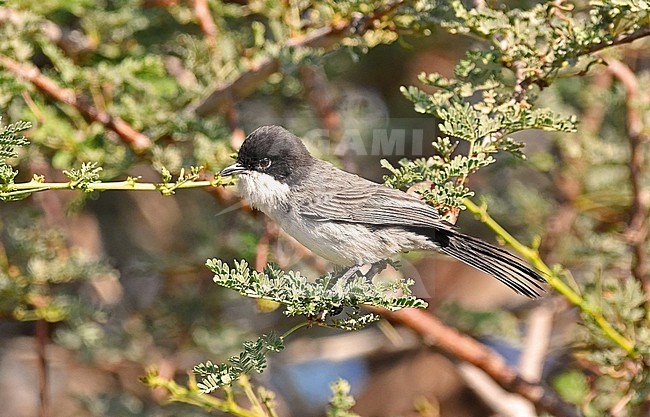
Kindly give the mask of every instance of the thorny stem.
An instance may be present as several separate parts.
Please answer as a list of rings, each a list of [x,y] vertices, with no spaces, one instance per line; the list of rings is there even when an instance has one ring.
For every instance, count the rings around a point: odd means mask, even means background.
[[[475,204],[469,199],[465,199],[464,204],[477,218],[491,229],[516,251],[533,264],[538,270],[542,272],[549,285],[577,307],[586,315],[595,321],[598,326],[607,337],[627,352],[630,357],[636,358],[640,355],[635,348],[634,344],[614,328],[605,318],[597,308],[589,304],[581,295],[574,291],[571,287],[561,280],[557,272],[550,268],[541,258],[538,251],[521,243],[508,232],[489,215],[485,206],[479,206]]]

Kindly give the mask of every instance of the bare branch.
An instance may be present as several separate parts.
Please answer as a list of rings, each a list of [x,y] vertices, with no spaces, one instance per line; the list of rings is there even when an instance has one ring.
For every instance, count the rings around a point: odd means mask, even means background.
[[[554,306],[551,302],[535,307],[531,312],[528,321],[528,330],[525,338],[525,342],[520,359],[519,368],[522,377],[532,382],[537,382],[541,380],[544,364],[548,350],[553,326],[554,310]]]
[[[307,99],[313,112],[319,120],[321,126],[329,131],[330,137],[333,142],[338,143],[342,137],[341,126],[341,116],[336,109],[330,90],[326,76],[322,71],[310,66],[302,66],[299,71],[301,77],[302,83],[305,87]]]
[[[558,167],[551,172],[551,179],[555,188],[556,198],[559,204],[554,213],[549,216],[545,224],[539,252],[542,259],[548,264],[555,264],[560,262],[557,252],[560,241],[569,234],[579,213],[578,209],[575,203],[583,188],[583,177],[575,174],[575,169],[581,170],[584,161],[572,155],[562,146],[555,144],[553,153],[558,155]],[[591,100],[584,111],[581,120],[581,125],[586,137],[597,135],[607,112],[607,102],[603,100]],[[594,75],[589,88],[593,93],[603,94],[611,87],[612,77],[607,71],[601,71]]]
[[[594,53],[613,46],[621,45],[633,42],[637,40],[645,37],[650,36],[650,25],[637,31],[630,34],[622,34],[608,41],[604,40],[603,42],[593,45],[585,51],[585,54],[589,54]]]
[[[487,347],[474,339],[457,331],[457,330],[447,326],[428,312],[412,309],[404,309],[396,312],[379,311],[381,315],[392,322],[404,325],[419,334],[425,342],[477,367],[483,371],[507,391],[518,394],[535,404],[539,408],[557,417],[581,417],[580,413],[575,407],[564,402],[554,391],[539,383],[534,383],[526,380],[505,362],[503,358]]]
[[[39,406],[39,417],[49,417],[50,415],[49,397],[48,393],[49,389],[48,366],[46,354],[47,343],[48,323],[43,319],[38,319],[35,324],[35,337],[36,349],[38,357],[38,374],[39,396],[40,403]]]
[[[222,113],[229,108],[232,107],[232,103],[238,99],[245,97],[253,93],[269,76],[278,71],[280,64],[277,59],[269,58],[265,58],[254,63],[250,69],[233,80],[217,87],[210,95],[194,108],[190,108],[190,111],[195,113],[198,117],[205,117],[214,113]]]
[[[217,27],[210,13],[208,2],[207,0],[193,0],[191,3],[200,27],[205,36],[206,42],[212,51],[215,51],[217,46]]]
[[[39,90],[47,96],[59,102],[64,103],[73,107],[85,118],[89,120],[98,122],[104,125],[106,129],[113,131],[120,137],[122,141],[130,146],[133,151],[140,154],[148,150],[152,147],[152,140],[147,136],[136,130],[129,124],[120,118],[98,109],[88,104],[71,89],[67,89],[59,86],[52,80],[44,76],[37,67],[29,64],[22,64],[6,56],[0,55],[0,65],[20,78],[30,82]]]
[[[633,71],[624,63],[615,59],[607,59],[608,71],[622,83],[625,88],[627,109],[626,118],[626,130],[630,145],[630,159],[628,164],[630,181],[632,188],[632,204],[629,211],[628,225],[624,233],[633,252],[633,258],[632,273],[644,289],[648,286],[648,258],[645,247],[648,236],[648,220],[647,215],[650,204],[650,195],[643,185],[644,167],[644,152],[643,145],[650,141],[650,137],[644,132],[644,125],[643,118],[638,108],[639,103],[643,98],[640,93],[638,81]]]
[[[533,404],[529,401],[516,394],[509,393],[501,387],[489,376],[484,372],[475,366],[464,362],[457,365],[458,371],[468,387],[472,389],[492,410],[500,416],[509,417],[537,417]]]

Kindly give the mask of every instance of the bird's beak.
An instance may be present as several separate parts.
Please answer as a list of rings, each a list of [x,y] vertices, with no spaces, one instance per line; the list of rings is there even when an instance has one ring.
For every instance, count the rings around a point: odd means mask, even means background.
[[[246,171],[246,168],[242,165],[237,162],[236,162],[231,165],[225,168],[220,171],[220,176],[230,176],[232,175],[241,173]]]

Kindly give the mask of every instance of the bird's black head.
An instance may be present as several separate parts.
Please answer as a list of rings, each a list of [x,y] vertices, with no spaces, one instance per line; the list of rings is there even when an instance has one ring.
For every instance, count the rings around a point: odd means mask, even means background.
[[[254,171],[267,174],[284,183],[297,182],[302,176],[306,174],[313,163],[313,159],[303,143],[299,138],[280,126],[261,126],[247,136],[238,153],[237,162],[221,171],[221,176]]]

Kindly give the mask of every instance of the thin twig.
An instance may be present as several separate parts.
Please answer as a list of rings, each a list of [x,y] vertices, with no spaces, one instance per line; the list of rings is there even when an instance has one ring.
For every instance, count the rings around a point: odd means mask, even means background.
[[[211,15],[207,0],[193,0],[191,3],[196,17],[199,23],[199,25],[204,35],[208,47],[214,52],[217,50],[217,27]]]
[[[419,334],[425,342],[477,367],[487,374],[502,387],[510,392],[517,393],[533,403],[539,408],[557,417],[577,417],[581,416],[580,412],[573,406],[566,403],[553,391],[540,383],[534,383],[526,380],[507,364],[502,357],[484,345],[472,338],[442,323],[439,319],[425,311],[407,308],[396,312],[381,311],[382,316],[392,322],[404,325]]]
[[[256,250],[255,267],[256,270],[262,272],[267,265],[269,253],[269,248],[272,242],[277,239],[277,234],[278,230],[274,227],[269,219],[265,217],[264,224],[264,231],[258,242]]]
[[[648,237],[648,210],[650,205],[648,191],[643,184],[645,172],[644,165],[644,146],[650,139],[644,132],[644,125],[643,118],[638,108],[639,103],[642,99],[639,89],[639,84],[636,76],[629,66],[616,59],[607,59],[607,70],[622,83],[625,88],[627,109],[626,114],[626,130],[630,146],[630,159],[628,164],[630,181],[632,189],[632,204],[630,208],[627,227],[623,234],[631,247],[633,256],[632,273],[643,289],[647,290],[649,274],[649,265],[646,244]]]
[[[198,406],[210,411],[217,410],[240,417],[265,417],[251,410],[246,409],[237,404],[233,397],[228,395],[226,399],[220,399],[211,395],[202,393],[196,388],[195,384],[190,384],[190,388],[185,387],[178,384],[174,381],[160,376],[154,372],[150,372],[141,380],[151,388],[162,388],[168,391],[170,400]]]
[[[579,213],[576,201],[583,189],[583,176],[576,175],[576,171],[581,172],[585,161],[569,154],[561,144],[555,144],[553,153],[557,155],[558,161],[557,168],[551,172],[551,179],[556,191],[556,196],[559,206],[547,219],[544,227],[544,231],[539,249],[540,256],[549,264],[557,263],[557,250],[559,243],[571,230]],[[606,100],[589,100],[581,118],[581,124],[584,133],[582,136],[590,137],[598,134],[607,111]],[[601,71],[594,76],[589,89],[595,95],[603,93],[611,86],[612,78],[608,72]]]
[[[621,34],[617,36],[610,40],[604,40],[599,43],[591,45],[587,50],[585,50],[584,54],[591,54],[613,46],[621,45],[633,42],[637,40],[645,37],[650,36],[650,25],[630,34]]]
[[[528,330],[525,339],[524,345],[519,363],[519,370],[522,376],[526,379],[533,382],[537,382],[541,380],[544,365],[549,346],[553,326],[554,308],[552,304],[547,303],[536,307],[531,311],[528,321]]]
[[[59,102],[64,103],[73,107],[85,118],[89,120],[101,123],[105,128],[114,132],[118,135],[123,142],[130,146],[133,151],[139,154],[143,153],[152,147],[152,140],[147,136],[136,130],[129,124],[122,119],[100,110],[88,104],[71,89],[61,87],[52,80],[42,75],[38,68],[30,64],[22,64],[4,55],[0,55],[0,65],[20,78],[30,82],[38,89],[47,96]]]

